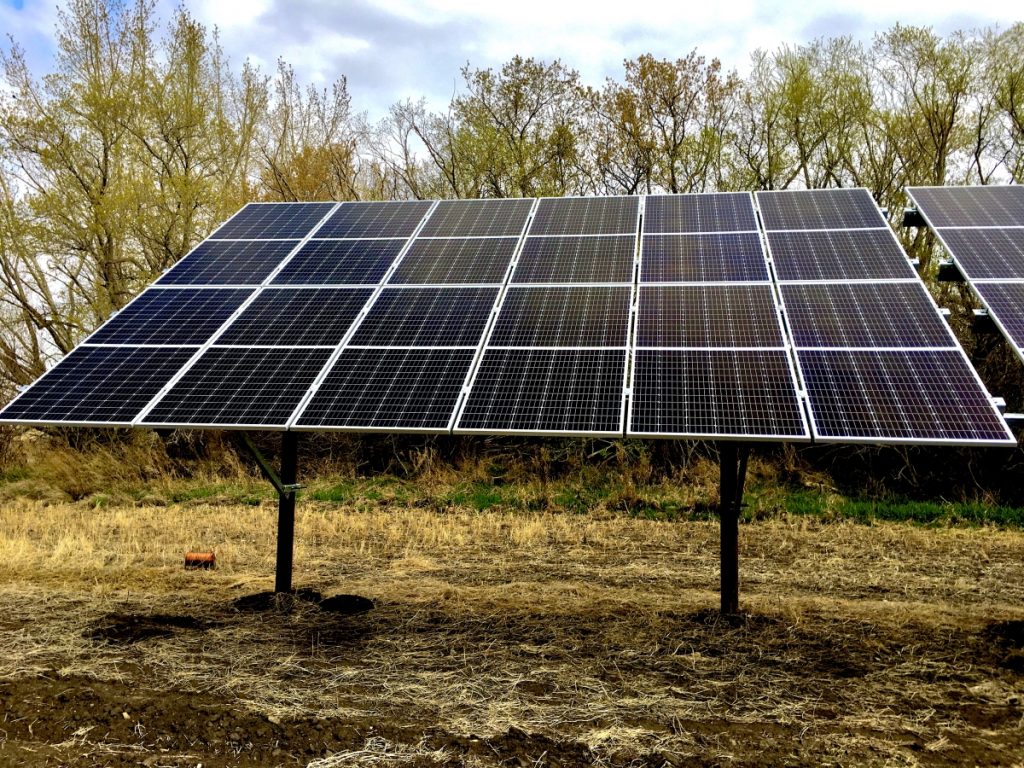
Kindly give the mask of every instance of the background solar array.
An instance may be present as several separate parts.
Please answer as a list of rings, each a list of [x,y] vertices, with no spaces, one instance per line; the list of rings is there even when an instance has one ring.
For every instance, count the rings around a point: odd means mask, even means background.
[[[645,203],[644,233],[640,257],[640,278],[628,433],[641,436],[742,437],[749,439],[807,439],[809,433],[800,408],[794,374],[750,194],[732,194],[648,196]]]
[[[945,321],[866,189],[756,193],[792,339],[816,439],[849,442],[950,442],[1013,443],[1012,437]]]
[[[927,223],[931,226],[986,309],[1020,358],[1024,360],[1024,238],[1024,187],[1013,186],[947,187],[908,187],[908,194]]]
[[[0,413],[0,422],[199,427],[617,435],[802,440],[811,435],[799,397],[792,339],[819,438],[835,440],[1005,442],[1010,438],[978,380],[865,190],[758,193],[763,236],[752,196],[746,193],[565,199],[249,204]],[[986,268],[1012,273],[1021,257],[1019,232],[963,227],[954,234],[983,257],[995,242],[1002,259]],[[993,308],[1024,304],[1023,275],[982,286]],[[1015,214],[1016,198],[998,204],[998,221]],[[959,211],[989,210],[987,199],[959,205]]]

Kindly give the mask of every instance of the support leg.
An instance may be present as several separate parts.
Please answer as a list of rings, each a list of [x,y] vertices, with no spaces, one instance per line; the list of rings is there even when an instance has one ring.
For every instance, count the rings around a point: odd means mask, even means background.
[[[293,554],[294,540],[296,494],[295,489],[297,470],[297,446],[298,438],[295,432],[285,431],[282,435],[280,482],[284,488],[293,488],[279,493],[279,506],[275,593],[292,593]]]
[[[719,506],[720,528],[720,610],[723,615],[736,615],[739,611],[738,536],[738,519],[739,507],[737,482],[738,476],[738,455],[736,443],[722,442],[719,449],[720,461],[720,502]]]

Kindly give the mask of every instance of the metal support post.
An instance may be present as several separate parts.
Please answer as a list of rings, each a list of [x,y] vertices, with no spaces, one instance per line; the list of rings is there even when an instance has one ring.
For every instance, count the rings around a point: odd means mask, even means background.
[[[279,493],[278,533],[275,584],[275,593],[292,593],[292,586],[296,493],[294,489],[296,483],[297,467],[297,448],[298,438],[296,433],[289,431],[282,432],[280,479],[283,488],[289,490]]]
[[[740,446],[733,442],[723,442],[719,444],[720,467],[720,502],[719,506],[720,528],[720,611],[724,616],[739,614],[739,598],[738,525],[744,489],[749,449],[746,445]]]

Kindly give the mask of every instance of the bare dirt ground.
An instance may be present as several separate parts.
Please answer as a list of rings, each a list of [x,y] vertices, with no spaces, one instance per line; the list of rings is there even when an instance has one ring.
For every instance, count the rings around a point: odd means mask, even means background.
[[[403,507],[360,511],[310,502],[300,505],[296,582],[335,599],[322,603],[300,601],[289,611],[253,610],[251,596],[271,587],[274,508],[210,505],[100,509],[26,502],[4,504],[0,518],[0,766],[198,766],[260,765],[369,766],[1024,765],[1024,532],[773,520],[741,528],[742,601],[747,620],[731,624],[717,619],[717,527],[712,523],[666,523],[605,516],[441,512]],[[217,548],[218,569],[184,572],[182,552],[203,545]]]

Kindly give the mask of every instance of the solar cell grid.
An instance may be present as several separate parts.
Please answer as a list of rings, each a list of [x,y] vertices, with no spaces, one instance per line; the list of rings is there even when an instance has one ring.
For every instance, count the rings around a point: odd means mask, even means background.
[[[315,234],[316,238],[408,238],[416,229],[433,204],[429,201],[394,201],[392,202],[346,202],[341,205]]]
[[[846,350],[799,350],[798,357],[817,433],[823,439],[879,441],[954,442],[975,441],[1012,444],[1013,439],[959,350],[854,351]]]
[[[128,425],[151,400],[196,352],[197,348],[107,347],[81,346],[74,350],[29,389],[0,412],[0,421],[14,420],[53,423]]]
[[[306,243],[274,278],[271,284],[306,285],[366,285],[379,283],[402,249],[407,241],[402,239],[381,240],[312,240]]]
[[[156,281],[156,285],[260,285],[291,252],[299,242],[298,240],[274,241],[224,241],[206,240]]]
[[[886,223],[873,199],[865,189],[819,189],[812,190],[758,191],[756,195],[765,230],[824,230],[887,227]]]
[[[345,349],[334,364],[324,381],[296,421],[296,428],[357,428],[362,429],[445,430],[450,422],[475,353],[473,349]]]
[[[528,233],[534,235],[634,234],[637,230],[639,209],[638,198],[634,196],[619,197],[541,198]]]
[[[210,239],[300,239],[306,237],[325,216],[335,207],[336,203],[330,202],[311,203],[250,203],[223,225],[212,235]]]
[[[311,289],[265,288],[255,299],[232,323],[217,340],[217,345],[283,346],[337,346],[372,293],[372,289],[315,288]]]
[[[736,234],[659,235],[648,235],[643,238],[640,277],[642,283],[661,282],[704,282],[769,280],[761,239],[756,232]]]
[[[1024,279],[1024,227],[1020,228],[982,229],[944,228],[938,232],[963,274],[970,280],[989,279]],[[1024,217],[1020,222],[1024,226]]]
[[[439,202],[421,232],[422,237],[449,237],[520,236],[534,202],[532,198],[521,199],[507,198],[502,199],[445,200]]]
[[[648,233],[690,233],[758,231],[752,196],[748,193],[718,193],[709,194],[647,195],[645,203],[643,232]]]
[[[519,241],[515,238],[426,239],[416,238],[388,282],[395,284],[498,284],[502,283]]]
[[[906,189],[933,228],[989,226],[1006,227],[1024,225],[1024,187],[1017,185],[1004,186],[993,185],[966,187],[911,187]]]
[[[779,281],[836,280],[864,279],[879,280],[914,279],[916,273],[889,229],[879,230],[783,232],[767,232],[769,247]]]
[[[332,350],[324,349],[253,348],[249,349],[210,347],[192,366],[161,398],[140,423],[148,425],[204,425],[284,427],[330,356]]]
[[[795,347],[954,347],[956,343],[920,281],[903,283],[845,284],[786,284],[781,286],[781,293]]]
[[[603,283],[632,282],[635,250],[635,237],[631,235],[572,237],[527,237],[512,278],[512,283],[577,283],[598,282]]]
[[[352,346],[478,346],[499,293],[498,287],[411,287],[407,288],[386,288],[379,296],[349,342]]]
[[[631,287],[560,286],[556,287],[514,287],[509,289],[501,309],[488,346],[536,347],[552,346],[567,347],[606,346],[626,346],[628,339],[631,292]]]
[[[759,285],[673,286],[644,286],[640,287],[637,339],[637,347],[785,347],[770,284]]]
[[[622,433],[623,386],[626,355],[625,350],[489,349],[485,352],[455,431],[484,431],[494,433],[511,433],[605,435]]]
[[[1024,283],[975,283],[973,286],[991,313],[1003,328],[1020,355],[1024,349]]]
[[[228,289],[150,288],[123,309],[87,340],[92,344],[141,344],[202,345],[218,330],[252,293],[251,289]]]
[[[808,435],[797,397],[788,356],[784,350],[729,351],[725,350],[639,350],[635,354],[629,435],[709,437],[724,436],[801,439]]]

